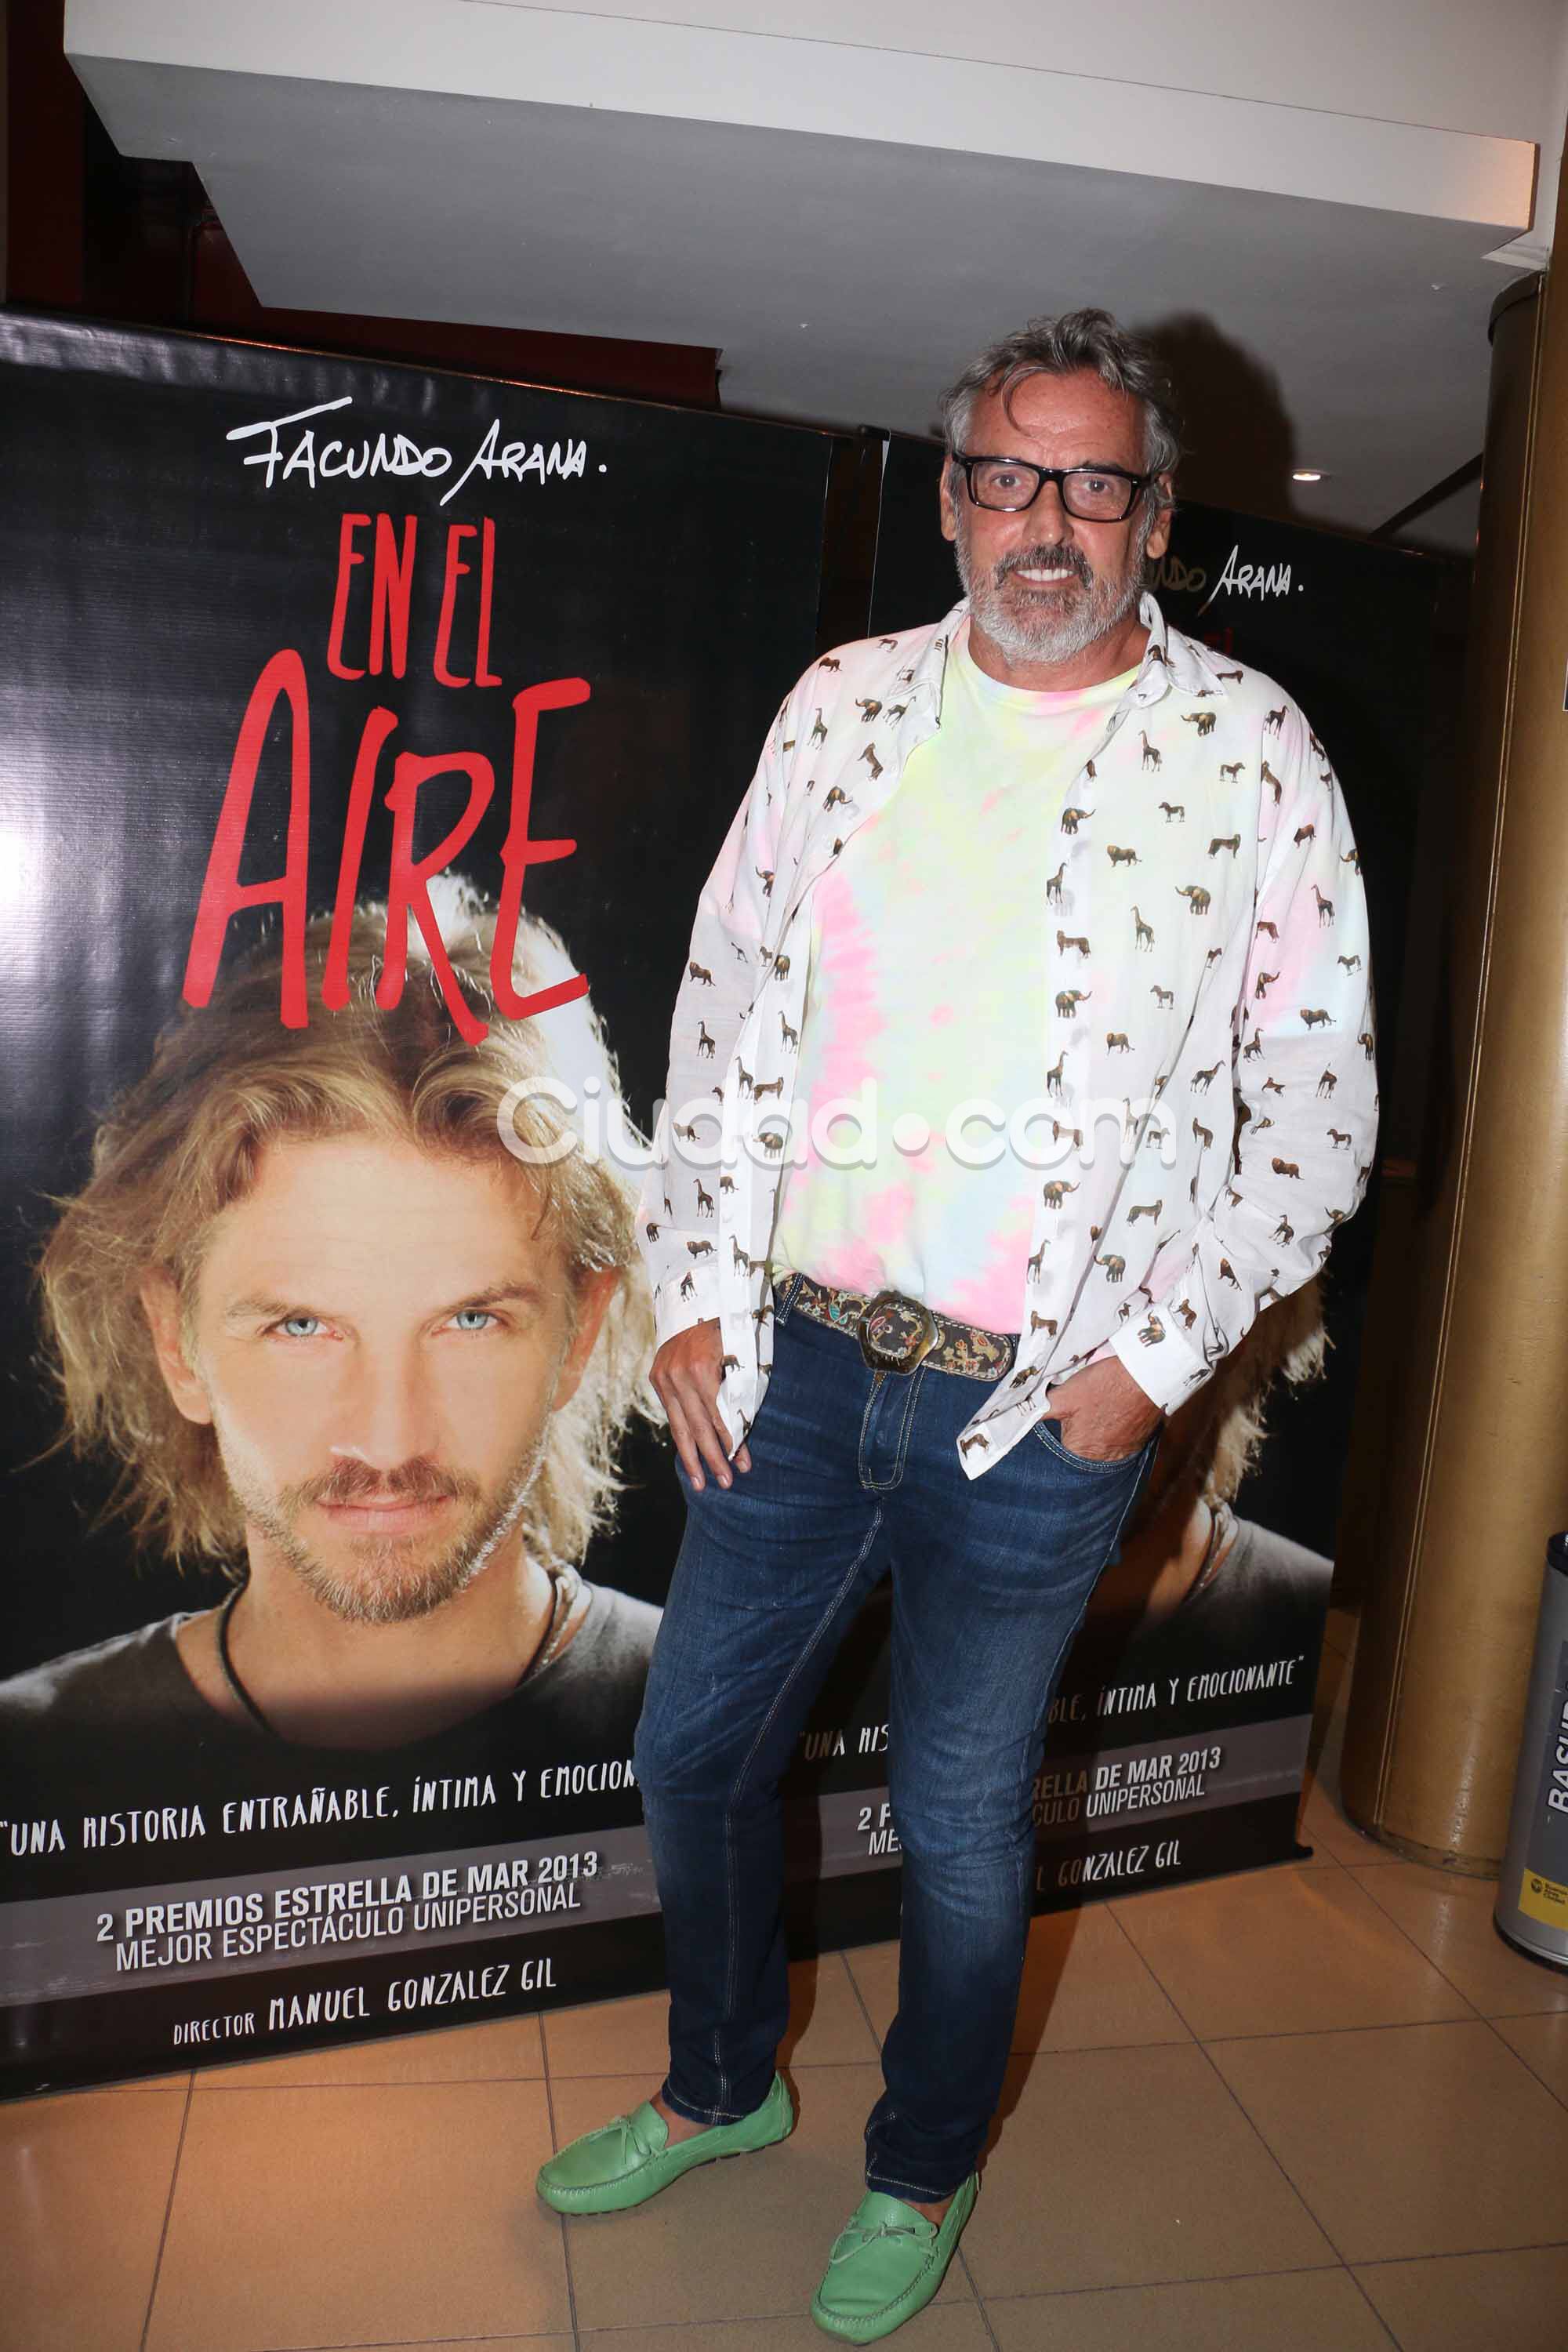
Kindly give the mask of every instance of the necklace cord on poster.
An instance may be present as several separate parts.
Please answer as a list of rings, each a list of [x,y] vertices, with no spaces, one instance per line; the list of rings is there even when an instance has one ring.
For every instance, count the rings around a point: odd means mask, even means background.
[[[552,1588],[551,1612],[537,1645],[518,1675],[514,1692],[544,1670],[560,1652],[582,1588],[582,1580],[574,1568],[563,1567],[550,1570]],[[259,1730],[268,1738],[289,1745],[246,1685],[234,1662],[231,1648],[231,1619],[247,1586],[242,1583],[227,1597],[219,1609],[216,1631],[218,1661],[229,1692]]]

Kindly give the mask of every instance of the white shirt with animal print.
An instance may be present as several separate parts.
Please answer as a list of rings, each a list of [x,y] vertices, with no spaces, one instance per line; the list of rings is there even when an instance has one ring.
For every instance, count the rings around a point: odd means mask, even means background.
[[[1154,1403],[1171,1411],[1201,1385],[1268,1302],[1302,1285],[1325,1261],[1333,1228],[1359,1204],[1371,1171],[1377,1100],[1366,912],[1353,838],[1326,751],[1283,688],[1167,627],[1153,598],[1140,612],[1151,635],[1139,673],[1093,737],[1057,821],[1056,859],[1037,875],[1048,1003],[1020,1003],[1019,1022],[1045,1039],[1038,1081],[1059,1158],[1040,1170],[1015,1314],[1001,1327],[1020,1332],[1016,1370],[982,1403],[961,1439],[964,1470],[978,1476],[1046,1412],[1048,1386],[1113,1349]],[[951,646],[968,611],[963,603],[940,624],[843,647],[813,665],[785,700],[702,897],[674,1013],[666,1115],[638,1218],[661,1338],[717,1317],[726,1361],[719,1409],[737,1444],[762,1403],[771,1354],[769,1273],[780,1178],[800,1115],[795,1091],[818,882],[859,828],[890,803],[911,754],[941,728]],[[933,908],[932,949],[949,941]]]

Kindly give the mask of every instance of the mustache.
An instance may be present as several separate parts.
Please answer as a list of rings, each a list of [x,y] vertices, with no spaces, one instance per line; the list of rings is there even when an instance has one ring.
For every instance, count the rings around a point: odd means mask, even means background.
[[[292,1507],[306,1505],[343,1506],[368,1503],[423,1503],[457,1496],[471,1500],[480,1492],[476,1481],[445,1471],[424,1457],[415,1457],[389,1471],[381,1471],[356,1458],[344,1459],[331,1472],[290,1489],[284,1500]]]
[[[1068,544],[1047,542],[1005,555],[997,561],[993,574],[994,584],[999,587],[1014,572],[1026,570],[1069,572],[1086,587],[1093,586],[1093,574],[1081,550]]]

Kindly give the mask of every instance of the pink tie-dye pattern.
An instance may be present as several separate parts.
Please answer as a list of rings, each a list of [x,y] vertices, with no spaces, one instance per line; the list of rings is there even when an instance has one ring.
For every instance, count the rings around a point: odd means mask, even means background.
[[[980,679],[965,659],[940,741],[912,755],[900,794],[858,835],[843,865],[823,879],[814,908],[813,950],[801,1071],[802,1164],[788,1171],[780,1200],[773,1258],[848,1288],[903,1287],[945,1311],[996,1329],[1013,1328],[1035,1213],[1035,1178],[1017,1165],[974,1171],[947,1158],[941,1130],[952,1103],[995,1088],[1004,1111],[1039,1092],[1046,1024],[1043,885],[1060,808],[1086,733],[1102,725],[1107,688],[1086,709],[1078,697],[1020,697]],[[857,1096],[868,1079],[877,1087],[878,1159],[887,1166],[900,1111],[926,1118],[934,1140],[918,1154],[899,1153],[900,1181],[878,1184],[876,1170],[843,1171],[826,1166],[807,1130],[826,1101]],[[928,925],[925,908],[940,897],[944,919]],[[976,772],[991,773],[983,795],[973,793]]]

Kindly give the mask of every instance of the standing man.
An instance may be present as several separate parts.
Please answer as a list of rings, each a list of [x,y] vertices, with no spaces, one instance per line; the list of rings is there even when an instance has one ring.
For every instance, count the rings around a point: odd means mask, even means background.
[[[1137,1493],[1165,1414],[1196,1391],[1267,1304],[1306,1282],[1368,1180],[1375,1107],[1365,913],[1352,833],[1323,748],[1282,688],[1170,630],[1142,580],[1167,545],[1178,436],[1154,355],[1099,310],[1037,320],[979,356],[945,394],[941,515],[967,594],[944,621],[826,656],[787,698],[700,903],[673,1026],[668,1151],[640,1210],[661,1340],[652,1376],[668,1414],[689,1504],[689,1523],[651,1671],[637,1756],[664,1910],[671,1993],[669,2074],[650,2101],[544,2167],[542,2193],[569,2213],[635,2205],[695,2165],[782,2139],[794,2117],[773,2056],[787,2014],[778,1780],[838,1640],[882,1572],[892,1571],[890,1796],[904,1861],[900,2004],[868,2133],[867,2194],[833,2251],[811,2310],[826,2331],[861,2343],[887,2335],[932,2298],[973,2203],[978,2158],[1002,2085],[1032,1903],[1031,1788],[1058,1667]]]

